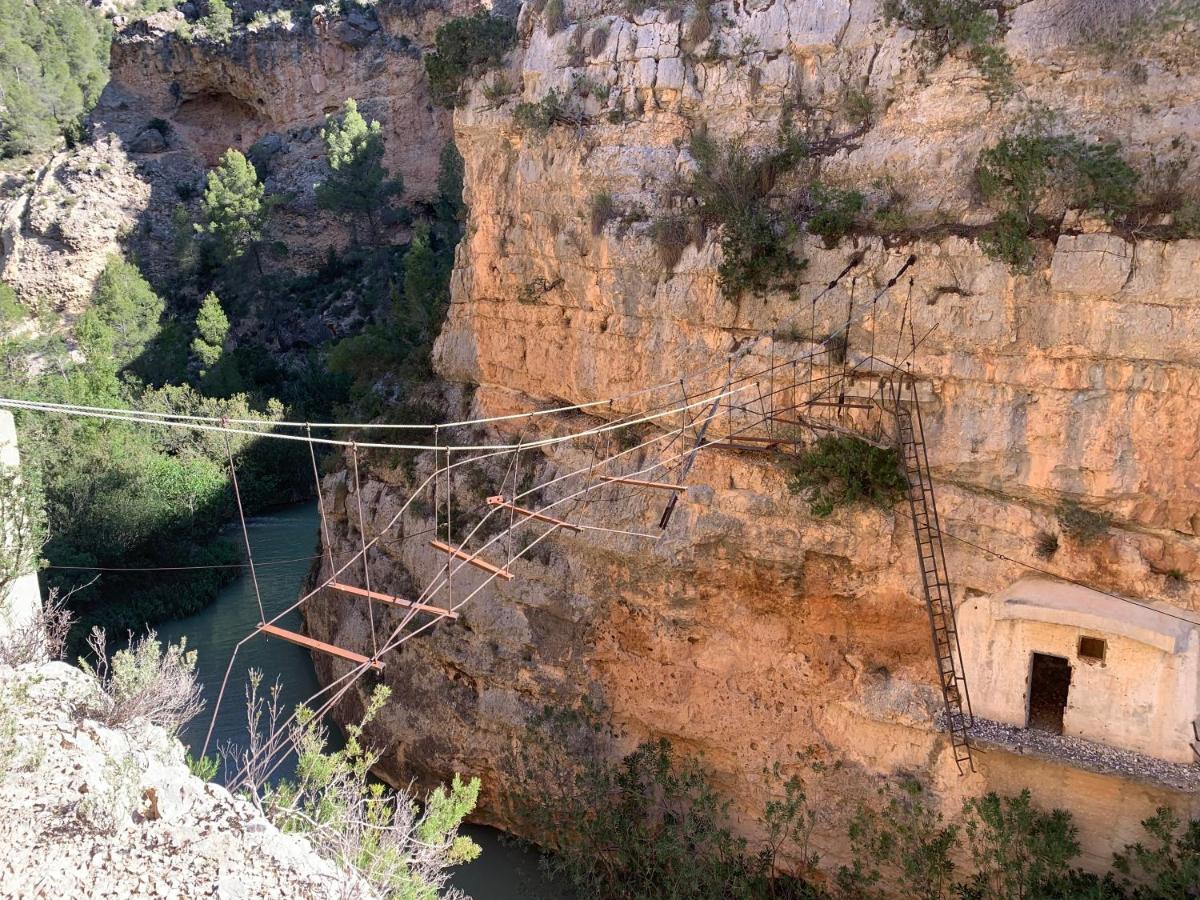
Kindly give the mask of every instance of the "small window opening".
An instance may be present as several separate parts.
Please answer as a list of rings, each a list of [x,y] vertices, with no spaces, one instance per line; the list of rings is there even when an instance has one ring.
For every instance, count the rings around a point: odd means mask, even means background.
[[[1106,646],[1106,640],[1098,638],[1084,636],[1080,638],[1078,652],[1080,658],[1086,660],[1103,662],[1105,658]]]
[[[1067,703],[1071,677],[1071,667],[1066,658],[1034,652],[1031,672],[1028,717],[1027,727],[1062,735],[1064,716]]]

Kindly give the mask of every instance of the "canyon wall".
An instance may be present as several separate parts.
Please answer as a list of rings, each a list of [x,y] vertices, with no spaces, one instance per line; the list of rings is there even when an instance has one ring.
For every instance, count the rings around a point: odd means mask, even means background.
[[[111,80],[89,122],[92,141],[57,153],[0,200],[0,279],[14,288],[24,303],[72,315],[84,308],[109,255],[132,250],[146,271],[162,275],[174,267],[172,213],[181,202],[194,214],[206,171],[231,147],[250,155],[262,171],[267,191],[284,199],[272,218],[272,238],[288,246],[285,268],[305,270],[323,262],[329,249],[342,249],[351,237],[344,222],[317,207],[314,188],[327,174],[320,126],[350,98],[356,99],[364,117],[380,121],[387,141],[384,163],[393,176],[403,177],[409,203],[434,197],[440,152],[451,136],[450,112],[431,103],[420,54],[449,16],[470,13],[476,0],[430,3],[395,1],[345,15],[316,11],[312,17],[236,30],[228,43],[180,36],[183,15],[175,11],[157,14],[119,31],[112,47]]]
[[[469,220],[453,279],[453,302],[434,357],[460,411],[488,417],[598,400],[682,379],[677,388],[538,420],[513,419],[443,439],[535,441],[717,388],[734,341],[803,321],[804,339],[761,341],[744,370],[808,351],[807,333],[830,334],[853,312],[848,358],[874,351],[910,365],[919,385],[955,597],[998,592],[1034,567],[1132,598],[1153,598],[1195,610],[1200,488],[1194,464],[1200,440],[1200,297],[1195,286],[1200,242],[1121,232],[1086,214],[1070,213],[1037,241],[1037,260],[1023,275],[983,255],[975,238],[994,213],[980,202],[973,175],[979,152],[1032,116],[1049,116],[1061,132],[1121,141],[1123,155],[1144,172],[1171,170],[1176,191],[1195,183],[1191,151],[1200,128],[1194,33],[1165,34],[1135,68],[1105,58],[1078,28],[1088,4],[1046,0],[1009,4],[1005,43],[1017,88],[999,101],[962,51],[934,61],[911,31],[884,23],[874,2],[714,2],[707,22],[695,8],[613,15],[610,4],[571,2],[554,34],[527,3],[520,17],[521,44],[505,74],[516,94],[502,99],[488,75],[454,117],[454,137],[465,159]],[[748,833],[766,794],[765,765],[803,773],[807,747],[844,766],[815,791],[830,818],[818,841],[830,861],[844,853],[834,824],[874,791],[873,776],[905,771],[929,780],[951,810],[969,793],[1031,787],[1043,803],[1065,805],[1079,817],[1088,865],[1103,865],[1160,802],[1200,812],[1193,786],[1151,770],[1120,773],[1002,743],[977,754],[978,772],[960,779],[935,719],[938,697],[908,511],[849,507],[821,519],[787,489],[788,465],[771,457],[712,451],[699,456],[669,527],[656,537],[665,494],[610,484],[562,507],[573,523],[624,531],[555,532],[460,611],[389,656],[384,677],[395,692],[372,737],[390,742],[382,773],[397,781],[466,771],[484,777],[483,816],[510,826],[528,719],[546,705],[571,706],[584,694],[610,709],[623,745],[664,735],[711,767]],[[719,234],[713,229],[665,265],[654,243],[655,219],[687,207],[676,186],[697,168],[688,141],[697,131],[759,151],[775,146],[784,116],[834,149],[810,162],[809,174],[905,209],[902,229],[864,228],[832,247],[798,236],[793,252],[809,262],[787,289],[731,299],[718,285]],[[428,491],[402,511],[409,489],[434,471],[429,454],[370,457],[363,488],[372,586],[405,595],[431,584],[445,560],[428,547],[429,530],[446,526]],[[458,470],[453,486],[456,541],[493,495],[586,468],[620,445],[598,437],[522,454],[514,476],[505,457]],[[344,646],[371,647],[365,608],[324,594],[307,611],[311,633]],[[1070,499],[1113,516],[1096,543],[1067,539],[1048,562],[1034,555],[1038,532],[1059,533],[1055,508]],[[359,549],[356,497],[344,471],[326,478],[333,556],[341,564]],[[561,90],[574,120],[540,134],[515,122],[517,103],[538,101]],[[859,252],[856,273],[809,311],[808,301]],[[541,490],[542,503],[563,498],[584,486],[580,475]],[[483,576],[463,572],[434,602],[461,597]],[[863,309],[911,254],[909,276]],[[866,124],[846,111],[860,93],[871,100]],[[498,564],[536,533],[525,538],[484,552]],[[626,471],[653,463],[662,445],[635,453]],[[596,196],[607,195],[616,211],[595,226]],[[317,659],[325,679],[345,673],[341,663]],[[348,698],[338,715],[353,718],[362,698]],[[380,633],[400,617],[376,610]]]

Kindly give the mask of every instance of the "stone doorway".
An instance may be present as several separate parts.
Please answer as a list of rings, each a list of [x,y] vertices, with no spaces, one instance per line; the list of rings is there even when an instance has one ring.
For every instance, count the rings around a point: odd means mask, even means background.
[[[1027,727],[1062,735],[1064,716],[1071,679],[1071,668],[1066,658],[1034,652],[1032,659]]]

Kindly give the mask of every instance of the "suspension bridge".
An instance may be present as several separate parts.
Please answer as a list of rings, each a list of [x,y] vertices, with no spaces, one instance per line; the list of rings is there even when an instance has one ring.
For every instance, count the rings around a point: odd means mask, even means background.
[[[614,534],[652,542],[667,535],[696,459],[701,452],[796,454],[823,434],[848,435],[896,452],[907,481],[906,493],[947,736],[960,774],[973,770],[972,717],[921,412],[911,361],[920,346],[905,299],[894,355],[889,359],[877,351],[875,334],[881,305],[896,302],[892,291],[916,261],[909,255],[867,301],[854,302],[862,256],[857,255],[796,314],[769,330],[739,338],[723,358],[666,382],[616,397],[495,417],[425,425],[382,423],[319,423],[211,417],[0,399],[0,407],[222,433],[225,438],[230,477],[259,613],[259,625],[234,646],[201,753],[205,755],[239,650],[250,640],[265,638],[287,641],[350,664],[346,671],[311,696],[305,705],[319,722],[367,672],[382,670],[389,654],[417,636],[460,618],[462,609],[495,581],[516,579],[515,565],[549,537]],[[321,519],[324,577],[283,612],[269,618],[263,608],[229,435],[306,442]],[[434,527],[427,547],[445,561],[414,596],[399,596],[373,588],[368,554],[420,504],[433,510]],[[431,455],[432,471],[412,486],[400,508],[369,537],[359,466],[361,452],[378,449],[413,451]],[[338,646],[280,626],[280,620],[326,590],[366,607],[371,649]],[[332,446],[349,456],[348,477],[352,482],[360,547],[346,561],[335,561],[315,448]],[[455,532],[454,485],[472,466],[480,470],[507,462],[503,476],[492,484],[478,521]],[[634,491],[664,502],[656,527],[583,515],[595,500]],[[524,487],[520,478],[522,458],[570,442],[590,452],[587,464]],[[294,713],[279,724],[231,781],[269,777],[287,757]],[[594,416],[598,424],[561,434],[524,440],[526,430],[541,419],[584,413]],[[419,430],[433,435],[432,442],[357,441],[312,432],[353,433]],[[516,443],[455,442],[458,435],[501,426],[521,426]],[[851,327],[870,318],[869,346],[850,348]],[[400,622],[385,630],[376,608],[399,611]],[[842,324],[818,337],[817,319],[827,320],[826,309]],[[618,405],[637,410],[605,420]],[[464,567],[483,574],[464,583]]]

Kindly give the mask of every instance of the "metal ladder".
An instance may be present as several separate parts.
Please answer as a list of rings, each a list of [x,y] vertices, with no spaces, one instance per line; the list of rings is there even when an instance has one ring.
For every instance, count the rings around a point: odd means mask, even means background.
[[[953,603],[928,459],[919,404],[916,398],[915,382],[908,376],[891,382],[899,449],[908,484],[907,497],[909,502],[939,681],[945,704],[945,724],[960,774],[974,770],[969,730],[974,721],[963,667]],[[908,403],[902,403],[902,394],[905,390],[910,396]]]

